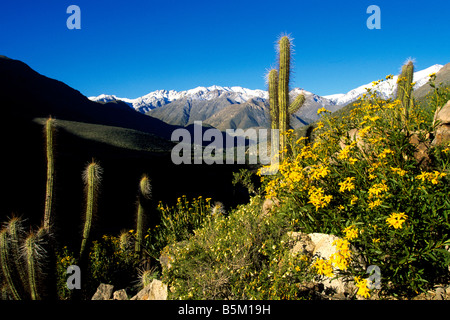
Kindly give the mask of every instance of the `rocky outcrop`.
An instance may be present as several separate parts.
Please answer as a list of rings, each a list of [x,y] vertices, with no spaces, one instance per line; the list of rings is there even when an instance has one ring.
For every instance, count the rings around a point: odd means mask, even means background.
[[[118,290],[114,292],[114,286],[109,284],[100,284],[96,292],[92,298],[92,300],[167,300],[167,285],[161,281],[156,279],[152,279],[154,280],[148,285],[141,290],[134,296],[130,299],[128,299],[128,295],[124,289]]]
[[[129,300],[167,300],[167,285],[162,282],[162,281],[155,279],[149,284],[140,291],[133,297]]]
[[[327,234],[317,233],[306,234],[299,232],[288,232],[287,235],[290,241],[292,247],[290,252],[294,255],[306,255],[312,257],[313,260],[320,258],[321,259],[330,259],[332,255],[336,253],[337,249],[333,243],[340,238],[336,236]],[[332,299],[346,299],[352,296],[356,293],[356,287],[352,278],[344,277],[333,279],[325,278],[306,284],[301,284],[305,288],[315,288],[312,290],[321,290],[323,294]],[[334,271],[340,271],[336,267]],[[363,264],[361,259],[359,262]]]
[[[92,300],[110,300],[113,294],[114,285],[106,284],[101,283],[97,289],[97,290],[94,295],[93,294]]]

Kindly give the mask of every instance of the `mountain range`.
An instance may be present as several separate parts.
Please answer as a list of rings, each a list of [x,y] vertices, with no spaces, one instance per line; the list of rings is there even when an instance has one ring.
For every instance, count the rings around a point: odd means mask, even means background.
[[[199,87],[185,91],[163,90],[158,90],[138,98],[132,99],[103,94],[96,96],[88,97],[92,101],[104,103],[117,102],[123,102],[135,110],[163,121],[168,124],[179,126],[187,126],[199,121],[217,128],[223,131],[227,129],[245,129],[253,127],[269,127],[270,119],[269,115],[268,92],[264,90],[243,88],[238,86],[224,87],[215,85],[208,87]],[[353,102],[365,92],[367,88],[373,88],[384,98],[392,97],[396,91],[397,75],[392,78],[384,81],[373,87],[372,83],[362,85],[344,94],[337,94],[321,96],[300,88],[295,88],[290,91],[291,99],[302,92],[306,97],[305,103],[299,111],[292,116],[291,124],[294,129],[318,120],[317,110],[324,107],[332,112],[336,111]],[[415,91],[425,94],[424,90],[418,90],[426,85],[429,79],[429,73],[446,73],[450,68],[450,64],[445,65],[436,64],[425,69],[414,73]],[[448,81],[448,74],[444,78]]]

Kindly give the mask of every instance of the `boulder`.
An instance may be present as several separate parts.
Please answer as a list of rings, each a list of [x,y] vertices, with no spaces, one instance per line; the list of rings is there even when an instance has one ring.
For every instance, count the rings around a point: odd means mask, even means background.
[[[332,243],[339,238],[337,236],[328,234],[316,233],[307,234],[299,232],[290,232],[287,234],[292,248],[290,252],[295,255],[302,254],[310,256],[314,260],[319,258],[328,260],[336,251],[336,246]],[[323,287],[323,291],[332,298],[342,298],[347,296],[356,292],[356,287],[352,278],[345,277],[341,277],[334,279],[330,279],[325,277],[313,283],[314,287]]]
[[[128,300],[128,296],[125,290],[126,289],[120,289],[122,290],[118,290],[114,292],[113,296],[113,300]]]
[[[435,136],[434,141],[433,139],[432,145],[437,145],[445,143],[450,142],[450,100],[441,108],[436,110],[433,121],[433,125],[436,125]]]
[[[133,297],[129,300],[167,300],[167,285],[162,282],[162,281],[155,279],[153,279],[153,280],[150,284],[145,287],[140,291]]]
[[[92,300],[110,300],[112,296],[113,292],[114,286],[109,284],[105,284],[101,283],[97,289],[97,290],[94,295],[93,294]]]
[[[426,167],[430,164],[431,160],[428,153],[428,150],[431,146],[429,140],[422,141],[420,138],[418,133],[412,133],[411,138],[410,136],[409,142],[416,147],[416,152],[414,153],[414,157],[421,167]],[[424,137],[427,138],[428,140],[428,137]]]
[[[262,206],[262,216],[264,217],[268,215],[273,209],[276,205],[277,208],[279,205],[279,200],[275,198],[276,199],[265,199]]]

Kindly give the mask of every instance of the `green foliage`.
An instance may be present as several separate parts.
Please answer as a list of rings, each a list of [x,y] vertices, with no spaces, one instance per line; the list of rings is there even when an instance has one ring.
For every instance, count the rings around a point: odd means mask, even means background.
[[[255,183],[252,181],[253,175],[253,174],[250,170],[246,169],[241,169],[237,172],[233,173],[233,177],[232,184],[234,185],[241,184],[245,187],[246,187],[249,193],[254,195],[258,194],[259,190],[255,187]]]
[[[186,240],[192,235],[194,230],[200,227],[207,216],[211,214],[213,209],[210,203],[210,198],[204,199],[200,196],[189,201],[185,195],[177,199],[177,203],[170,207],[159,202],[157,209],[160,217],[160,223],[154,227],[149,229],[146,236],[145,247],[151,257],[158,259],[163,248],[170,244]]]
[[[285,233],[290,227],[282,215],[261,215],[262,198],[257,196],[252,198],[249,204],[240,206],[228,216],[220,215],[207,217],[202,225],[189,240],[170,247],[167,254],[173,257],[170,268],[163,269],[163,280],[172,287],[168,298],[175,299],[255,299],[300,298],[304,297],[298,287],[301,282],[309,277],[304,257],[289,254],[290,245],[285,237]]]
[[[74,253],[69,250],[67,246],[64,246],[62,249],[56,252],[56,267],[57,295],[58,299],[63,300],[67,300],[72,298],[73,290],[68,289],[67,284],[67,270],[69,266],[73,265],[77,265],[77,260],[74,255]]]
[[[89,261],[86,276],[87,287],[91,290],[95,290],[99,283],[107,283],[112,284],[117,288],[124,288],[131,287],[130,283],[137,282],[138,278],[137,267],[139,266],[140,258],[138,254],[134,250],[134,245],[132,241],[128,242],[125,246],[119,237],[104,235],[101,239],[93,241],[92,245],[89,252]],[[134,240],[135,236],[134,230],[130,230],[129,233]]]

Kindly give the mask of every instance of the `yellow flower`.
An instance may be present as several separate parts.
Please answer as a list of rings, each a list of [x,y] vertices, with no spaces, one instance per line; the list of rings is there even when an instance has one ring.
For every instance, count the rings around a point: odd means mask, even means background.
[[[336,247],[336,251],[335,253],[331,255],[330,260],[336,267],[342,270],[346,270],[349,264],[351,255],[350,246],[350,242],[346,239],[338,239],[333,242],[333,245],[337,246]]]
[[[369,202],[368,207],[369,205],[369,209],[373,209],[373,208],[381,205],[382,203],[383,202],[379,199],[377,199],[377,200]]]
[[[330,171],[328,168],[328,166],[319,165],[319,166],[316,165],[311,171],[311,179],[313,180],[317,180],[326,176],[327,176]]]
[[[352,240],[358,237],[358,228],[357,228],[353,226],[348,226],[350,227],[346,227],[343,231],[345,234],[345,238],[349,240]]]
[[[397,168],[391,167],[391,170],[395,173],[403,177],[403,176],[408,172],[400,168]]]
[[[369,195],[369,199],[371,199],[374,195],[378,196],[382,194],[383,192],[387,192],[388,190],[388,188],[384,180],[381,183],[375,184],[368,190]]]
[[[352,205],[356,204],[359,198],[355,195],[353,195],[351,199],[350,205],[351,204]]]
[[[370,296],[370,291],[367,285],[367,279],[360,279],[359,277],[355,277],[354,279],[358,288],[357,295],[359,295],[365,298],[371,297]]]
[[[377,156],[381,159],[387,158],[385,157],[389,154],[394,154],[394,151],[390,150],[392,149],[386,148]]]
[[[325,275],[327,277],[333,277],[333,268],[331,262],[323,259],[318,259],[314,262],[313,267],[317,269],[316,270],[317,274],[321,275]]]
[[[440,173],[439,171],[435,171],[433,172],[422,172],[420,175],[416,176],[416,179],[418,179],[422,181],[423,182],[427,181],[432,183],[433,184],[438,184],[438,179],[442,178],[442,177],[446,176],[446,173]]]
[[[339,183],[340,187],[339,191],[341,192],[345,192],[346,190],[350,191],[355,189],[355,184],[354,186],[353,182],[355,179],[355,177],[349,177],[345,179],[345,181]]]
[[[387,224],[388,224],[396,229],[402,228],[402,224],[405,222],[408,217],[404,212],[397,213],[393,212],[386,220]]]
[[[317,114],[320,115],[322,113],[327,113],[331,112],[324,107],[323,107],[319,109],[318,108]]]
[[[317,212],[318,208],[322,208],[328,205],[332,198],[332,195],[325,195],[323,189],[324,188],[319,187],[319,188],[312,186],[308,193],[310,197],[309,198],[309,203],[312,203],[315,207]]]

